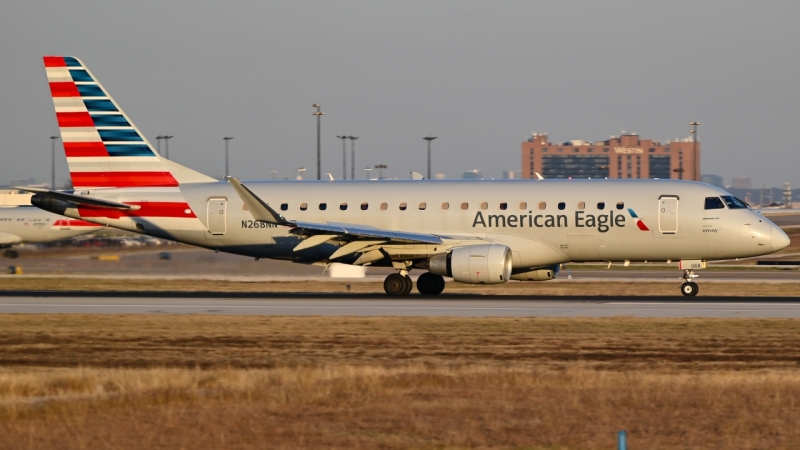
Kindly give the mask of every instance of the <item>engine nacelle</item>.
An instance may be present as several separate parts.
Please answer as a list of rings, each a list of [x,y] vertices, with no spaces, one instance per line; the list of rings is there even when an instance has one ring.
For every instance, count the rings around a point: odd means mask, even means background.
[[[510,275],[512,280],[525,281],[545,281],[553,279],[557,277],[560,269],[560,265],[554,265],[550,267]]]
[[[428,267],[429,271],[435,274],[451,277],[456,281],[474,284],[496,284],[508,281],[512,271],[512,258],[510,249],[506,246],[499,244],[483,244],[469,246],[457,247],[445,254],[436,255],[430,258]]]

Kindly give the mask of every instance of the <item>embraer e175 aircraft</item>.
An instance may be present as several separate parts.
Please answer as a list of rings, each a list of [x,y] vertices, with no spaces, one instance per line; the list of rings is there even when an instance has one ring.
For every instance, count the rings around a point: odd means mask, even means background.
[[[383,284],[388,295],[408,295],[413,287],[408,271],[422,269],[416,285],[420,294],[433,295],[443,292],[446,276],[465,283],[498,284],[509,280],[540,281],[555,278],[560,264],[571,261],[678,261],[684,274],[680,292],[689,296],[698,294],[694,270],[705,267],[706,261],[765,255],[789,246],[789,238],[781,229],[723,190],[698,182],[671,180],[340,181],[289,181],[241,182],[235,178],[219,181],[162,158],[82,62],[74,57],[51,56],[43,58],[75,192],[67,193],[32,189],[34,206],[69,217],[235,254],[321,265],[333,263],[393,267],[398,272],[388,276]]]

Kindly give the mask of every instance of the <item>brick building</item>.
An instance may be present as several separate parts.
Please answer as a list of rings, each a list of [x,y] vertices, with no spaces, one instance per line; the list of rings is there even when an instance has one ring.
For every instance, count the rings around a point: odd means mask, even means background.
[[[532,137],[522,144],[522,178],[535,178],[534,172],[538,172],[545,178],[668,178],[694,180],[700,181],[700,142],[694,143],[691,138],[663,142],[641,139],[637,134],[627,134],[620,136],[614,136],[604,141],[589,142],[577,140],[562,142],[549,142],[547,134],[534,133]]]

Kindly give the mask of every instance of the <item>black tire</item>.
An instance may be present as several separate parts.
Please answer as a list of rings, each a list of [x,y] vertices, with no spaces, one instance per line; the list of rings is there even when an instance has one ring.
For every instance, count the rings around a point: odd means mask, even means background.
[[[692,296],[690,297],[696,296],[699,291],[699,287],[696,283],[692,282],[686,282],[681,285],[681,293],[685,296]]]
[[[413,282],[410,278],[410,277],[406,275],[406,276],[403,277],[405,282],[405,289],[402,295],[406,296],[410,294],[413,289]]]
[[[397,273],[393,273],[386,277],[384,284],[384,289],[387,295],[394,296],[400,296],[408,294],[408,285],[409,279]]]
[[[9,249],[4,252],[3,256],[7,258],[14,259],[18,258],[19,257],[19,253],[15,250],[11,250]]]
[[[441,276],[428,272],[421,274],[417,281],[417,290],[423,295],[430,296],[439,295],[444,290],[445,284],[444,278]]]

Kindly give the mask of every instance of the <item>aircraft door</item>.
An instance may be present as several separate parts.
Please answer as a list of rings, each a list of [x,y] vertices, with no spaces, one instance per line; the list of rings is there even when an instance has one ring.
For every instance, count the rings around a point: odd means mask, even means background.
[[[227,199],[209,199],[208,202],[207,212],[208,230],[213,235],[223,235],[226,231],[226,209]]]
[[[678,230],[678,210],[679,198],[676,196],[661,196],[659,199],[659,231],[663,234],[676,234]]]

